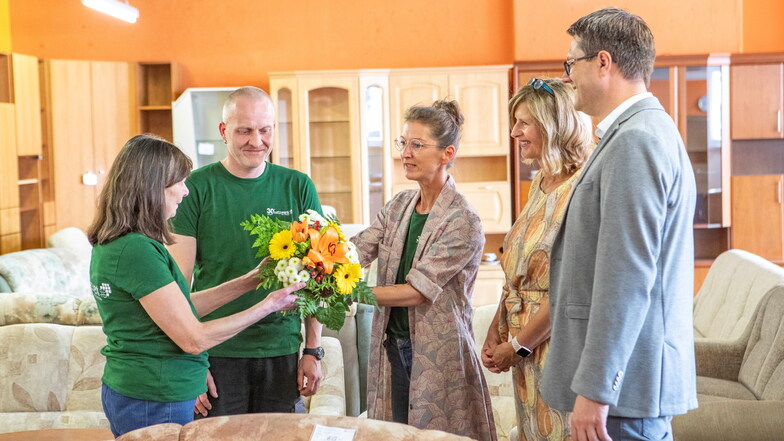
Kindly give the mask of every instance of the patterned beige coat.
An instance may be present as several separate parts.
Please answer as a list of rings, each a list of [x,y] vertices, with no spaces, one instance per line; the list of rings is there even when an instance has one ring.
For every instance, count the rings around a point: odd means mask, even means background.
[[[423,228],[407,281],[428,299],[424,304],[409,308],[409,320],[413,354],[410,390],[409,424],[422,429],[435,429],[483,440],[496,440],[496,433],[488,389],[475,348],[473,335],[471,298],[484,244],[484,238],[479,217],[463,196],[455,190],[454,180],[450,177],[438,197]],[[374,259],[378,259],[378,286],[394,285],[412,213],[419,198],[419,190],[408,190],[398,194],[383,208],[372,225],[351,240],[357,245],[363,266],[368,266]],[[375,312],[368,367],[368,417],[392,422],[390,386],[391,370],[382,345],[389,317],[389,308],[381,308]]]

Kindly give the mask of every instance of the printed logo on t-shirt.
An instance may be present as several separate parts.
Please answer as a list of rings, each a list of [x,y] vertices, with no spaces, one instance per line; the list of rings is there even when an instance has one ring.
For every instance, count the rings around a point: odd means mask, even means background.
[[[273,208],[267,208],[267,215],[269,216],[273,215],[286,216],[291,216],[293,211],[292,209],[285,211],[281,210],[277,210]]]
[[[97,297],[104,299],[109,297],[112,291],[111,286],[107,283],[102,283],[99,287],[91,283],[92,294]]]

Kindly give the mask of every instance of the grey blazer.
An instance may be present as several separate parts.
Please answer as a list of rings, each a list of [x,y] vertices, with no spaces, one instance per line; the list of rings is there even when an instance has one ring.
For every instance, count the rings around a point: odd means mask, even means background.
[[[554,242],[551,261],[551,315],[552,335],[541,386],[544,399],[553,408],[571,412],[577,394],[610,405],[609,415],[637,418],[677,415],[697,407],[692,314],[693,268],[693,217],[695,206],[695,182],[690,161],[675,125],[656,98],[640,100],[621,115],[608,130],[587,163],[575,187],[560,230]]]

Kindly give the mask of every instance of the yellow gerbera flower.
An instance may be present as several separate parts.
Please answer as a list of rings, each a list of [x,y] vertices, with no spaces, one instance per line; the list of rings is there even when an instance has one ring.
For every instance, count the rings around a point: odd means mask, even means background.
[[[358,264],[343,264],[336,269],[334,275],[338,290],[338,292],[344,295],[349,295],[351,293],[362,276],[362,267]]]
[[[272,238],[269,245],[270,257],[275,260],[286,259],[294,255],[296,251],[296,247],[293,241],[291,230],[284,230],[275,234]]]

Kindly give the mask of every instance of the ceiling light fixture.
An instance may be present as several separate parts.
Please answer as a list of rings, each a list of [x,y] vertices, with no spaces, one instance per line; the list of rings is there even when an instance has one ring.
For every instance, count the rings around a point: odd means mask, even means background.
[[[130,23],[135,23],[139,15],[138,9],[129,5],[127,1],[113,0],[81,0],[81,3],[86,6],[101,12]]]

